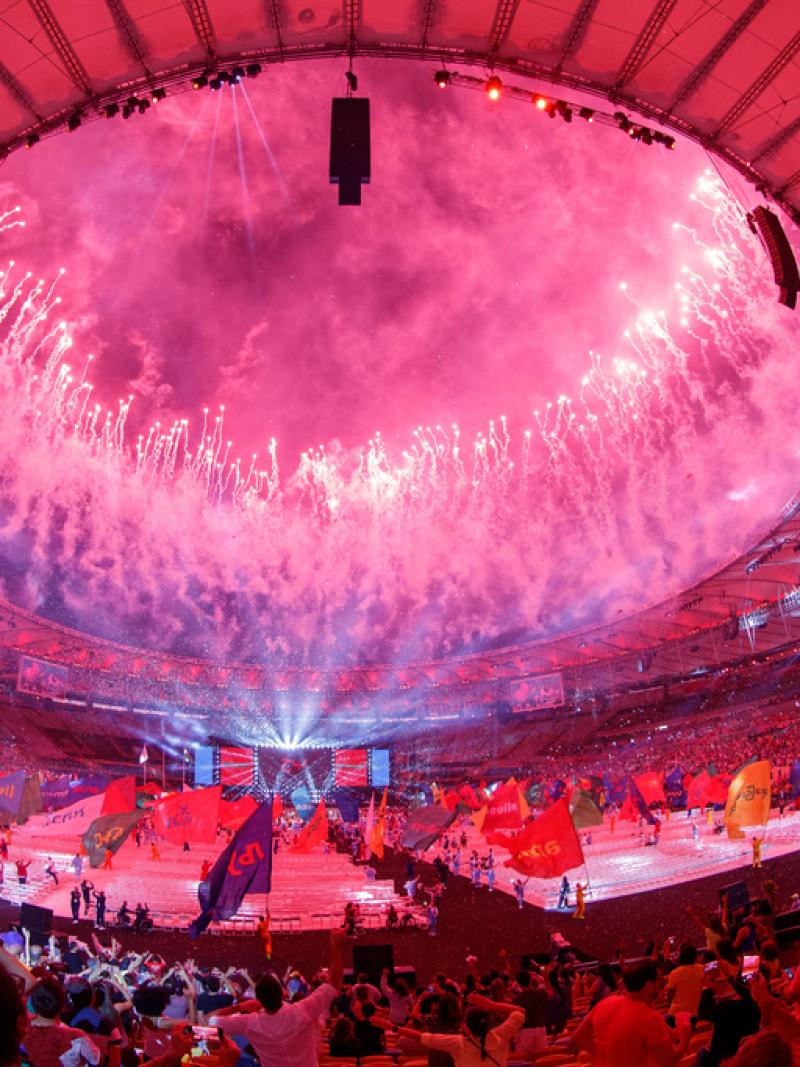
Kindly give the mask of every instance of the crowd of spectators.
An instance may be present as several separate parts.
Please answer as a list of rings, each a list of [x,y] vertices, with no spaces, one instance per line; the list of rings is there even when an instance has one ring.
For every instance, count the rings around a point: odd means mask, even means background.
[[[500,1067],[512,1065],[623,1067],[800,1067],[800,970],[795,972],[776,944],[772,901],[763,897],[731,914],[727,907],[708,915],[692,912],[697,939],[679,944],[675,937],[648,946],[640,958],[627,959],[623,945],[615,959],[582,964],[562,937],[553,940],[549,959],[514,961],[505,949],[491,962],[468,956],[460,975],[440,973],[433,949],[431,973],[413,984],[385,969],[379,976],[344,979],[345,930],[333,931],[330,965],[306,976],[291,967],[281,976],[271,972],[254,977],[244,968],[199,967],[191,958],[170,964],[158,954],[126,951],[113,937],[108,944],[54,936],[43,946],[32,944],[29,932],[13,928],[0,935],[0,1067],[132,1067],[141,1062],[166,1067],[192,1062],[214,1067],[315,1067],[319,1063],[360,1064],[361,1060],[432,1067]]]

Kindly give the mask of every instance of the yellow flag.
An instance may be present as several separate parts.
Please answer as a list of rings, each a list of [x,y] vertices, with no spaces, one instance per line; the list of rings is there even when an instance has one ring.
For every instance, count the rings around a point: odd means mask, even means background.
[[[771,774],[769,761],[763,760],[746,765],[734,778],[729,787],[725,811],[725,821],[729,828],[732,824],[738,828],[745,826],[766,826],[769,819],[771,792]]]
[[[473,813],[470,817],[477,830],[481,831],[487,812],[487,806],[485,805]]]
[[[385,787],[376,821],[371,835],[370,846],[373,853],[381,860],[384,855],[384,828],[386,813],[388,791]]]

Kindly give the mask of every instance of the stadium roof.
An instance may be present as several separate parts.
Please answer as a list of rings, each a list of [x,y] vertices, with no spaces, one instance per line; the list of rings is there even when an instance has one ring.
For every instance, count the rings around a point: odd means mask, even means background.
[[[704,143],[795,211],[800,211],[800,21],[795,0],[546,0],[230,0],[18,0],[5,6],[0,24],[0,147],[16,148],[31,136],[65,128],[70,118],[99,116],[103,106],[158,85],[187,87],[190,76],[206,69],[228,68],[242,58],[264,62],[353,54],[427,59],[432,64],[471,64],[557,83],[567,91],[594,92]]]

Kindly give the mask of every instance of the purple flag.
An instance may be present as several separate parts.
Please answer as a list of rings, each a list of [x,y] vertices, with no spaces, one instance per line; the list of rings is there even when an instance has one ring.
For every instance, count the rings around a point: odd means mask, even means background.
[[[200,884],[198,892],[201,914],[190,926],[189,935],[193,940],[208,927],[212,921],[231,918],[236,914],[245,895],[255,893],[269,894],[271,887],[272,846],[272,800],[259,807],[244,823],[216,862],[207,880]]]

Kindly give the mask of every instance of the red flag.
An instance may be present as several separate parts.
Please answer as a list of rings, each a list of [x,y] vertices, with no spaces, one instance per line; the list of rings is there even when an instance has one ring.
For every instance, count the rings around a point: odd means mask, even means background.
[[[711,779],[707,771],[704,768],[691,782],[688,788],[687,795],[687,811],[703,805],[705,790]]]
[[[481,806],[481,802],[474,788],[470,784],[466,784],[459,790],[459,798],[464,804],[472,810],[476,810]]]
[[[518,828],[522,825],[522,817],[520,809],[520,801],[519,788],[515,780],[511,780],[494,791],[486,806],[486,814],[481,827],[481,832],[485,834],[499,829]]]
[[[134,776],[113,780],[105,790],[102,814],[106,815],[123,813],[136,809],[136,780]]]
[[[328,838],[328,822],[326,806],[324,800],[321,800],[314,814],[301,830],[296,843],[292,847],[291,852],[309,852]]]
[[[182,844],[186,841],[213,844],[216,838],[222,789],[220,785],[207,788],[171,794],[158,802],[153,810],[153,826],[159,836],[174,844]]]
[[[272,809],[273,820],[277,820],[282,816],[284,808],[282,798],[279,794],[273,794]]]
[[[664,773],[660,772],[650,771],[635,777],[634,780],[647,806],[653,803],[665,803],[666,799],[664,789]]]
[[[251,796],[247,795],[238,800],[230,801],[221,800],[219,810],[219,822],[224,828],[237,830],[258,807],[258,803]]]
[[[580,842],[566,800],[562,798],[541,816],[522,830],[512,843],[512,856],[505,864],[523,875],[541,878],[554,878],[584,863]]]

